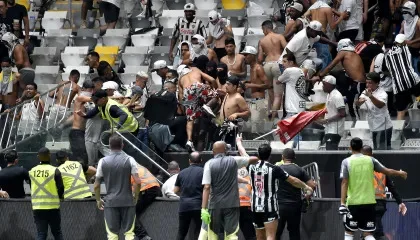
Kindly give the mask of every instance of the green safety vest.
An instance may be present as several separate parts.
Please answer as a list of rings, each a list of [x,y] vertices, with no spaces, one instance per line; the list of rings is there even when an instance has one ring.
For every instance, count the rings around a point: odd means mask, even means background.
[[[29,171],[30,175],[31,183],[31,194],[32,210],[59,209],[60,205],[60,201],[57,190],[55,179],[54,180],[56,168],[48,164],[43,164],[37,166],[33,168]]]
[[[367,156],[351,156],[349,159],[349,177],[348,184],[347,201],[347,205],[354,205],[375,204],[376,202],[375,198],[374,175],[374,167],[373,162],[371,157]]]
[[[105,107],[105,111],[103,111],[101,107],[98,108],[101,114],[102,119],[106,119],[110,122],[111,128],[115,126],[116,127],[118,127],[119,119],[120,118],[114,118],[110,115],[109,111],[111,107],[115,105],[125,112],[128,116],[128,117],[124,123],[118,130],[120,132],[135,132],[138,128],[138,123],[131,112],[127,109],[127,107],[109,98],[108,97],[108,101]]]
[[[64,188],[64,199],[81,199],[85,198],[92,197],[92,194],[90,189],[85,178],[82,165],[78,162],[74,161],[67,161],[58,167],[60,171],[62,176]]]

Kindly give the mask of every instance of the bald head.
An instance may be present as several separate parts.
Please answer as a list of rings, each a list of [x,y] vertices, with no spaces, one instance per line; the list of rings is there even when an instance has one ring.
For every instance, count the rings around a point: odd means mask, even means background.
[[[214,155],[222,153],[226,153],[227,146],[225,142],[223,141],[218,141],[214,143],[213,148],[213,153]]]
[[[191,153],[189,158],[190,164],[197,164],[201,163],[201,157],[200,153],[195,151],[196,152],[193,152]]]
[[[364,145],[362,149],[361,153],[368,156],[372,156],[373,155],[373,151],[371,147],[367,145]]]

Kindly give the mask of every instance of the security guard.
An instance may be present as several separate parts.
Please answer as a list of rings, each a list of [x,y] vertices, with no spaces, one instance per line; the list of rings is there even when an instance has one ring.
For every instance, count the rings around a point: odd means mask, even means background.
[[[48,226],[49,226],[53,235],[56,240],[62,240],[63,238],[61,230],[60,201],[63,197],[64,188],[61,173],[57,168],[50,165],[50,153],[49,149],[44,147],[38,151],[38,157],[41,163],[30,170],[29,173],[31,181],[31,199],[35,222],[37,229],[37,239],[47,239],[48,231]]]
[[[91,191],[87,183],[86,178],[89,179],[96,173],[96,168],[82,164],[76,161],[70,161],[66,151],[61,150],[56,153],[57,162],[61,165],[57,168],[61,171],[64,187],[64,199],[80,199],[93,197]]]
[[[385,236],[382,223],[382,218],[387,210],[386,205],[386,187],[388,190],[392,195],[396,201],[399,206],[399,212],[404,216],[406,213],[407,209],[395,187],[394,183],[389,177],[382,173],[374,172],[374,181],[376,201],[375,213],[376,215],[376,229],[374,233],[375,239],[381,239]],[[372,149],[370,146],[364,145],[362,151],[363,155],[372,156]]]
[[[238,169],[238,183],[240,203],[240,209],[239,226],[246,240],[256,240],[256,234],[255,229],[253,223],[251,207],[251,196],[252,192],[251,179],[248,173],[248,171],[245,167]]]

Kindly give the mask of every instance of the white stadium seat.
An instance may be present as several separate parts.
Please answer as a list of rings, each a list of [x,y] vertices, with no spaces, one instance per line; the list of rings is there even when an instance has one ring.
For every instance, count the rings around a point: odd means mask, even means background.
[[[57,84],[57,79],[59,72],[59,66],[37,66],[35,69],[35,82],[41,84]]]
[[[274,1],[275,0],[253,0],[251,1],[255,3],[264,9],[267,9],[272,8]]]
[[[59,29],[63,28],[65,22],[67,18],[67,11],[46,11],[42,19],[42,26],[46,31],[54,29]]]
[[[69,80],[69,76],[71,71],[74,70],[74,69],[79,71],[80,75],[80,77],[78,83],[79,86],[82,86],[85,80],[88,75],[90,70],[89,66],[66,66],[68,67],[64,68],[64,72],[61,75],[63,81],[65,81]]]
[[[209,10],[196,10],[196,15],[195,15],[197,19],[201,20],[203,22],[204,26],[208,26],[207,25],[209,22],[208,13],[211,11]]]
[[[188,2],[185,0],[167,0],[166,3],[168,9],[175,10],[183,10],[185,5]]]
[[[246,13],[246,11],[245,9],[237,10],[228,10],[222,9],[220,13],[221,13],[222,17],[226,18],[229,20],[232,27],[233,28],[240,27]]]
[[[146,46],[150,48],[153,48],[156,39],[158,34],[158,29],[155,29],[153,30],[143,34],[136,34],[131,36],[132,43],[135,47],[139,47]]]
[[[182,10],[163,10],[162,16],[159,19],[160,26],[161,26],[164,28],[174,28],[175,25],[179,17],[183,17],[184,15],[184,11]]]
[[[151,57],[150,59],[150,63],[154,64],[153,63],[158,60],[165,60],[167,63],[170,62],[169,59],[169,51],[170,47],[168,46],[155,46],[155,48],[151,51],[150,52]]]
[[[38,15],[40,13],[33,11],[29,11],[28,14],[29,26],[29,30],[32,31],[35,29],[36,21],[37,23]],[[23,21],[23,26],[22,28],[23,30],[25,25]]]
[[[49,65],[53,65],[53,63],[57,58],[57,54],[56,56],[57,50],[56,52],[56,47],[35,47],[32,56],[31,54],[31,58],[33,61],[32,67],[36,67],[38,65],[43,65],[47,66]]]
[[[371,134],[368,123],[367,121],[357,121],[354,127],[350,129],[351,136],[352,138],[357,137],[358,137],[363,140],[371,139]]]
[[[86,47],[66,47],[63,53],[61,53],[61,59],[65,66],[79,66],[84,65],[84,60],[86,56],[89,51],[89,49],[86,45]]]
[[[61,29],[57,30],[49,30],[44,36],[45,43],[45,47],[56,47],[57,49],[57,54],[60,54],[65,48],[69,43],[69,39],[71,35],[71,29]]]
[[[136,66],[143,65],[143,63],[148,53],[148,47],[144,46],[146,47],[126,47],[125,51],[126,52],[122,53],[122,58],[126,66]]]
[[[243,27],[241,28],[232,28],[232,30],[234,37],[235,43],[237,47],[236,48],[236,53],[239,53],[240,47],[239,48],[241,41],[242,43],[245,33],[245,28]]]
[[[251,28],[261,28],[262,23],[267,20],[270,20],[270,17],[265,15],[261,15],[263,16],[248,16],[247,19],[248,27]]]
[[[211,10],[216,8],[219,1],[217,0],[194,0],[194,4],[198,10]]]
[[[247,33],[245,37],[246,41],[246,45],[251,46],[258,47],[258,43],[259,41],[264,35],[261,28],[248,28],[248,29]]]
[[[124,73],[133,73],[135,74],[140,71],[148,72],[149,68],[149,66],[126,66],[124,69]]]
[[[95,47],[97,45],[99,33],[100,33],[99,29],[79,29],[77,32],[77,36],[74,36],[72,37],[74,46],[88,46],[90,51],[92,51]]]
[[[152,10],[154,11],[158,11],[162,10],[163,7],[165,2],[164,0],[151,0],[152,2]]]
[[[103,43],[106,46],[118,46],[120,50],[123,50],[126,44],[128,36],[129,36],[129,29],[127,28],[123,29],[109,29],[107,30],[105,35],[103,37],[102,35]]]
[[[139,17],[135,16],[130,18],[131,23],[131,27],[135,29],[138,28],[142,29],[143,28],[147,28],[151,26],[151,22],[147,19],[143,17]]]

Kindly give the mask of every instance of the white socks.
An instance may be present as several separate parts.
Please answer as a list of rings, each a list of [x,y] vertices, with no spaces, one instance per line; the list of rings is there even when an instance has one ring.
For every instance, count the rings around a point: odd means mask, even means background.
[[[345,236],[344,240],[353,240],[354,236],[350,234],[346,233],[345,232]]]
[[[366,236],[364,239],[367,240],[375,240],[375,238],[371,235]]]

